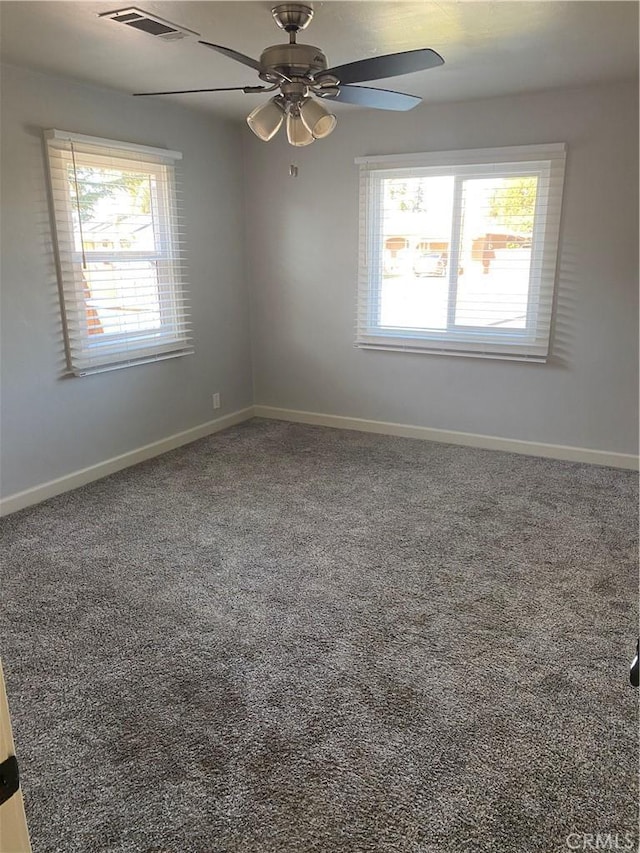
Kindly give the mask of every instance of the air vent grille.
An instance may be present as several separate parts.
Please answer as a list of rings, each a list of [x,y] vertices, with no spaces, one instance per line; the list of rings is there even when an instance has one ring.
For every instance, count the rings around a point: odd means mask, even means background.
[[[170,41],[193,37],[199,34],[155,16],[133,6],[128,8],[102,13],[98,17],[104,17],[138,30],[145,32],[155,37]]]

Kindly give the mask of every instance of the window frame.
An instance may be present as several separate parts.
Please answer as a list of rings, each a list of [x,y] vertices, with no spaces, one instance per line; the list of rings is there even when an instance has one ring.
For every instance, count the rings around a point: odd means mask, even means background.
[[[355,344],[357,348],[535,361],[542,362],[548,359],[555,286],[566,147],[564,143],[403,155],[386,155],[356,158],[356,162],[360,167],[360,238],[357,324]],[[458,275],[462,221],[462,189],[465,180],[501,177],[538,177],[532,242],[526,322],[524,329],[475,327],[455,324],[455,297]],[[443,330],[382,326],[380,322],[383,252],[380,222],[383,210],[382,197],[383,181],[395,177],[445,177],[454,178],[450,248],[447,328]]]
[[[175,162],[183,156],[178,152],[49,129],[45,134],[52,206],[52,222],[68,371],[76,377],[194,353],[190,340],[186,286],[182,270],[180,220]],[[154,225],[155,250],[99,249],[77,248],[74,201],[62,174],[55,173],[69,163],[84,168],[103,168],[107,159],[110,168],[148,175],[156,180],[150,184],[151,218]],[[91,307],[83,293],[83,268],[93,263],[125,263],[142,261],[154,264],[160,319],[159,330],[108,331],[98,336],[90,333],[86,308]],[[54,158],[60,159],[54,167]]]

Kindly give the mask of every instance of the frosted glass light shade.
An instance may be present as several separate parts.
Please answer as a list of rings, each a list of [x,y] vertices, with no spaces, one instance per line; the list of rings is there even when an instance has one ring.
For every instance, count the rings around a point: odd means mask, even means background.
[[[312,98],[308,98],[302,105],[300,109],[300,117],[307,128],[314,138],[319,139],[326,137],[333,131],[337,123],[336,116],[330,112],[321,102]]]
[[[284,117],[284,113],[274,97],[266,103],[259,106],[251,112],[247,118],[247,123],[254,134],[263,141],[267,142],[271,140],[281,127]]]
[[[299,116],[289,113],[287,117],[287,135],[289,143],[294,146],[299,147],[305,146],[314,142],[314,137],[313,135]]]

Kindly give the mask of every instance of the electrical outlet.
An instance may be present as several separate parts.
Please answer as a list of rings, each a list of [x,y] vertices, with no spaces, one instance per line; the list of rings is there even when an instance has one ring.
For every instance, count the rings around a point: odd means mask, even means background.
[[[213,403],[213,408],[214,410],[219,409],[221,404],[220,401],[220,394],[216,392],[217,393],[214,393],[212,397]]]

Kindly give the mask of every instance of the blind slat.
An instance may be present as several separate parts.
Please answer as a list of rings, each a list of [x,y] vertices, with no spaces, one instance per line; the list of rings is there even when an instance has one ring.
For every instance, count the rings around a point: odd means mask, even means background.
[[[358,158],[360,175],[359,274],[355,346],[393,350],[438,352],[545,360],[549,350],[566,149],[564,143],[483,150]]]
[[[182,229],[183,219],[174,162],[182,157],[180,153],[55,131],[46,132],[60,296],[62,303],[68,366],[73,374],[78,375],[191,353],[190,321]]]

